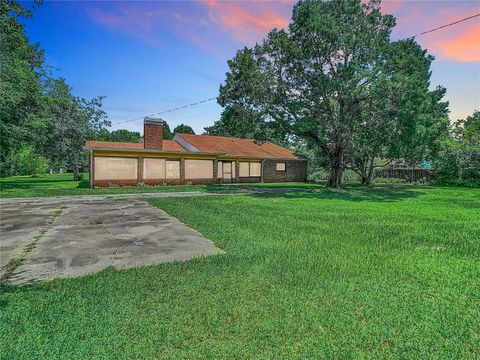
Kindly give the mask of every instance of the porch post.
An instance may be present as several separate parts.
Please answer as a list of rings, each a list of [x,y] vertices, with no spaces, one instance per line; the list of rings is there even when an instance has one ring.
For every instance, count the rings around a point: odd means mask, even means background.
[[[138,156],[137,167],[137,184],[143,181],[144,176],[143,171],[144,159],[141,155],[139,158]]]
[[[182,183],[185,183],[185,158],[181,157],[183,158],[180,158],[180,179]]]
[[[235,171],[235,182],[239,183],[239,171],[240,173],[239,165],[239,161],[237,160],[234,161]]]
[[[216,182],[218,178],[218,160],[215,159],[213,163],[213,178],[214,182]]]
[[[94,151],[90,150],[89,163],[89,171],[90,189],[93,189],[94,187],[94,159],[93,152]]]

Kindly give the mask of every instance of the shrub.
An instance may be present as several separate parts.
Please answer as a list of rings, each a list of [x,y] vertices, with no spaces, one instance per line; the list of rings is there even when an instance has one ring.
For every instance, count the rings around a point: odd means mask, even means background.
[[[374,183],[383,184],[395,184],[406,183],[407,181],[406,179],[391,177],[378,177],[374,179]]]
[[[313,172],[308,175],[308,180],[314,182],[323,182],[328,180],[329,175],[328,171],[326,171],[322,169],[323,170],[318,170]],[[346,181],[357,181],[359,177],[358,176],[353,170],[346,170],[343,175],[343,180]]]
[[[47,173],[49,167],[49,163],[45,157],[36,155],[32,147],[28,146],[21,149],[18,162],[19,164],[19,173],[22,175],[29,175],[34,176]]]
[[[473,115],[464,120],[459,120],[451,127],[450,136],[443,142],[441,151],[435,163],[435,167],[438,177],[438,183],[451,185],[476,186],[480,186],[480,112],[476,111]]]
[[[326,171],[322,170],[317,170],[319,171],[315,171],[308,175],[308,179],[309,181],[318,182],[322,182],[327,180],[328,178],[328,174]]]

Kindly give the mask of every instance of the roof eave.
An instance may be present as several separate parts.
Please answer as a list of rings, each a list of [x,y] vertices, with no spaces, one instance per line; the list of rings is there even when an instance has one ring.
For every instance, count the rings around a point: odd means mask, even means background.
[[[126,152],[134,152],[157,153],[167,153],[172,154],[170,153],[181,154],[187,154],[210,155],[214,155],[218,156],[220,155],[224,155],[224,153],[202,152],[191,152],[171,150],[162,150],[148,149],[140,148],[142,149],[120,148],[102,147],[98,147],[84,146],[83,149],[88,151],[89,150],[113,151]]]
[[[221,157],[232,158],[245,159],[266,160],[283,160],[281,161],[294,160],[306,161],[309,160],[304,158],[298,157],[294,158],[290,157],[283,157],[267,156],[263,156],[243,155],[239,155],[225,154]]]
[[[219,152],[196,152],[168,150],[142,149],[117,148],[107,147],[100,147],[84,146],[83,149],[89,151],[97,150],[104,151],[134,152],[150,153],[167,154],[201,155],[214,156],[219,156],[223,157],[243,159],[270,160],[282,160],[286,161],[290,160],[303,161],[309,160],[304,158],[298,157],[294,158],[290,157],[261,156],[243,155],[236,155]]]

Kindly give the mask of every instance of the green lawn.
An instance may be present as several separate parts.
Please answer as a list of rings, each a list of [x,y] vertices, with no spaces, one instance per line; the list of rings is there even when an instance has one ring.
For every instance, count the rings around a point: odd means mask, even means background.
[[[480,359],[480,191],[475,189],[447,188],[384,187],[369,189],[351,187],[340,191],[319,188],[313,191],[200,198],[160,199],[150,201],[213,240],[226,254],[188,261],[120,271],[108,270],[98,274],[75,279],[57,280],[24,288],[4,288],[1,300],[1,358],[124,358],[238,358],[309,358]]]
[[[226,185],[208,185],[204,186],[200,185],[158,186],[130,187],[118,187],[89,189],[88,173],[83,174],[83,180],[79,181],[73,179],[73,174],[69,173],[63,174],[50,174],[36,177],[26,176],[16,176],[0,178],[0,198],[46,197],[55,196],[90,195],[119,194],[149,193],[156,192],[184,192],[198,191],[202,192],[209,191],[211,192],[223,190],[236,190],[257,187],[275,189],[288,187],[291,188],[316,188],[322,185],[303,183],[256,184],[254,185],[244,184]]]
[[[0,178],[0,198],[31,197],[65,196],[76,195],[92,195],[115,194],[123,194],[153,192],[167,192],[190,191],[205,191],[205,186],[157,186],[135,187],[99,188],[93,190],[89,188],[88,174],[83,174],[83,181],[78,181],[73,179],[73,174],[68,173],[64,174],[50,174],[36,177],[26,176],[16,176],[4,178]]]

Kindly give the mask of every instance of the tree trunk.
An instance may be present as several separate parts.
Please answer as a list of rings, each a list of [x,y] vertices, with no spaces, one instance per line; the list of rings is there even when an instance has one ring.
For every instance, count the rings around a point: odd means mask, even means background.
[[[374,167],[375,160],[374,156],[373,158],[369,159],[369,164],[368,169],[365,174],[366,175],[362,175],[361,180],[361,184],[365,186],[371,186],[373,185],[373,181],[375,170],[375,165]]]
[[[340,188],[342,184],[344,168],[344,149],[341,147],[337,147],[336,152],[335,150],[330,159],[331,164],[329,178],[327,182],[327,186],[330,187]]]
[[[81,180],[81,175],[80,171],[78,158],[77,156],[73,156],[73,166],[74,176],[74,180]]]

